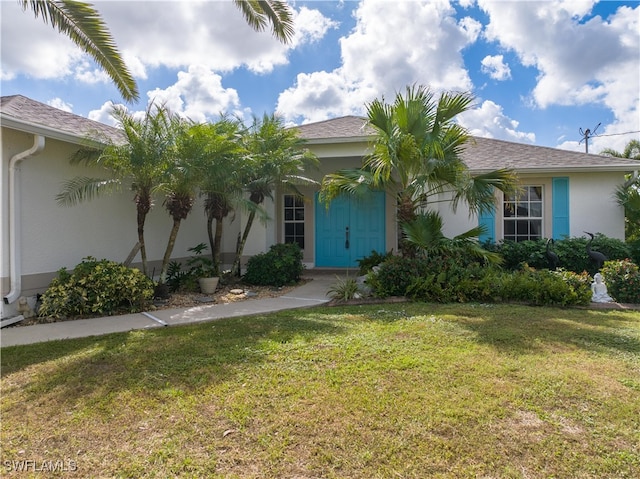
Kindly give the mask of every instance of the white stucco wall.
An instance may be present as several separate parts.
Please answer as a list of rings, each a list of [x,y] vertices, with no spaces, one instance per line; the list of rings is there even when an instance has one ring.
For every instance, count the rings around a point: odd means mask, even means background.
[[[123,262],[137,242],[136,212],[132,193],[127,187],[120,193],[95,199],[72,207],[59,207],[54,197],[60,192],[63,182],[76,176],[106,177],[102,170],[70,165],[69,158],[78,146],[47,138],[42,152],[21,162],[16,178],[19,186],[21,237],[20,241],[23,293],[28,295],[43,291],[49,282],[45,280],[63,267],[71,269],[85,257],[91,256]],[[13,155],[30,147],[33,142],[33,135],[2,128],[2,173],[0,185],[2,202],[1,222],[2,296],[7,294],[9,287],[10,258],[9,251],[9,202],[8,173],[10,159]],[[147,219],[145,237],[149,261],[156,261],[156,275],[161,271],[159,265],[163,257],[172,223],[171,219],[162,204],[162,198],[158,197]],[[190,216],[183,221],[171,258],[182,258],[191,256],[187,249],[201,242],[209,243],[201,198],[198,200]],[[141,261],[138,253],[133,263]],[[232,235],[233,225],[226,229]]]
[[[624,224],[624,209],[617,204],[614,196],[615,188],[624,181],[624,175],[620,173],[598,173],[592,174],[581,173],[569,175],[570,193],[570,222],[571,236],[585,236],[583,232],[601,233],[608,237],[625,240]]]
[[[271,245],[276,244],[276,227],[275,223],[276,219],[275,204],[273,200],[266,198],[262,206],[267,213],[269,219],[265,222],[261,221],[258,214],[256,215],[244,248],[243,257],[249,257],[267,251]],[[248,218],[248,212],[240,212],[241,221],[243,232]]]
[[[577,237],[586,236],[584,232],[600,233],[608,237],[625,240],[624,222],[624,209],[616,203],[614,193],[617,186],[625,181],[623,173],[597,173],[577,173],[569,175],[555,175],[569,177],[570,237]],[[479,223],[476,215],[469,216],[467,205],[460,205],[456,214],[452,214],[447,203],[439,203],[439,210],[444,220],[443,230],[446,237],[452,237],[474,227]],[[544,177],[528,175],[520,175],[521,184],[544,184],[546,225],[543,233],[544,237],[551,237],[551,186],[550,177]],[[502,231],[499,224],[496,229],[497,234]]]
[[[23,274],[30,274],[54,271],[63,266],[72,268],[84,257],[91,256],[119,261],[124,261],[137,240],[136,211],[132,192],[126,188],[120,193],[102,197],[71,207],[61,207],[54,201],[64,181],[78,175],[106,176],[102,170],[70,165],[68,159],[73,150],[72,146],[49,139],[42,154],[24,161],[21,170],[21,200],[22,218]],[[159,197],[147,219],[145,230],[145,240],[149,261],[160,260],[164,254],[172,222]],[[189,218],[183,220],[173,253],[174,258],[188,255],[187,249],[202,241],[207,241],[206,222],[202,213],[202,203],[198,200]]]

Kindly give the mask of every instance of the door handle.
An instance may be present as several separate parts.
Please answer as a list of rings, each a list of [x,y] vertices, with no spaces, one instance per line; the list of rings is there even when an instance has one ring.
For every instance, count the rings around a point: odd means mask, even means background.
[[[350,245],[349,238],[349,228],[347,225],[345,232],[345,249],[349,249]]]

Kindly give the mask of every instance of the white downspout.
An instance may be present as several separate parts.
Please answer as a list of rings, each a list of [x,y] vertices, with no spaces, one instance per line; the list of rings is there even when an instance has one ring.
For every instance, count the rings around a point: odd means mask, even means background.
[[[21,227],[19,192],[19,184],[16,180],[18,169],[18,164],[25,159],[41,152],[45,145],[45,137],[36,134],[34,137],[34,142],[32,147],[13,156],[10,161],[9,166],[9,252],[11,285],[11,289],[8,294],[4,296],[4,304],[10,304],[17,300],[21,293],[21,278],[22,274],[21,265],[21,253],[20,248],[21,242],[20,225]]]

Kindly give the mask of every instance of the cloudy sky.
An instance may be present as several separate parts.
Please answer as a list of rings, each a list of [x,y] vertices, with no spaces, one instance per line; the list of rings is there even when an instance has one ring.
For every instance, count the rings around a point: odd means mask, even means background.
[[[300,124],[345,115],[363,115],[366,103],[382,96],[389,99],[410,84],[428,85],[435,91],[470,91],[476,98],[475,106],[458,120],[475,135],[582,151],[586,148],[580,130],[595,130],[596,136],[589,140],[589,152],[597,152],[606,147],[622,150],[629,140],[640,138],[640,7],[638,1],[554,0],[522,1],[471,0],[432,0],[290,1],[295,17],[296,36],[290,45],[279,44],[268,32],[256,33],[248,27],[238,9],[228,0],[94,1],[138,83],[141,96],[140,102],[126,105],[132,111],[143,111],[150,101],[166,102],[173,110],[198,121],[215,120],[222,111],[249,118],[276,111],[290,124]],[[111,104],[124,102],[106,76],[65,37],[20,7],[18,0],[1,0],[1,95],[21,94],[56,107],[109,124]]]

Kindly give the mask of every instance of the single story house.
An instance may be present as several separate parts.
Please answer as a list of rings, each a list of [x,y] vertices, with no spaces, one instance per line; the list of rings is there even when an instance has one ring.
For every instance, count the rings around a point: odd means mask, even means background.
[[[36,293],[43,292],[61,267],[71,269],[85,257],[126,261],[137,243],[136,214],[131,191],[104,197],[69,208],[58,206],[55,199],[64,181],[77,176],[105,176],[102,170],[70,165],[70,156],[96,132],[116,140],[122,136],[118,129],[49,106],[19,95],[0,98],[0,114],[2,165],[0,171],[0,196],[2,200],[0,247],[0,320],[15,315],[18,297],[24,296],[33,300]],[[635,161],[482,138],[473,138],[466,148],[463,159],[472,172],[483,172],[501,168],[514,168],[526,193],[516,210],[504,208],[505,199],[497,193],[495,213],[477,218],[461,207],[454,215],[446,202],[440,211],[445,223],[445,235],[452,237],[480,223],[487,226],[487,238],[495,240],[546,237],[581,236],[585,230],[624,240],[624,213],[613,197],[615,188],[639,165]],[[328,207],[318,201],[317,188],[304,187],[304,201],[287,194],[280,194],[265,206],[273,220],[264,225],[255,223],[244,252],[246,258],[264,251],[277,242],[298,242],[302,247],[307,268],[344,268],[356,266],[358,259],[371,253],[398,250],[393,198],[382,192],[372,192],[369,198],[337,198]],[[320,159],[321,169],[313,174],[320,181],[325,174],[344,168],[359,167],[372,139],[364,118],[347,116],[297,127],[308,146]],[[150,268],[158,274],[172,222],[159,197],[147,220],[146,239]],[[201,200],[182,224],[174,250],[174,258],[180,260],[189,257],[189,248],[207,240],[206,219]],[[225,265],[231,265],[238,235],[247,215],[239,210],[226,226],[222,250]]]

